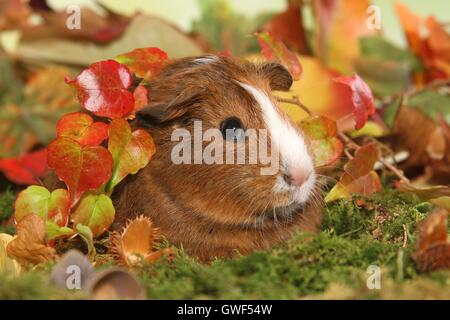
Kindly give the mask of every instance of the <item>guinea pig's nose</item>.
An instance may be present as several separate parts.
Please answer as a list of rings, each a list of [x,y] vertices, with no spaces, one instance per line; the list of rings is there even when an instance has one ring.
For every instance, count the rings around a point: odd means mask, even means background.
[[[307,172],[302,170],[295,170],[290,172],[283,175],[283,178],[288,185],[299,187],[302,185],[307,181],[311,174],[311,172]]]

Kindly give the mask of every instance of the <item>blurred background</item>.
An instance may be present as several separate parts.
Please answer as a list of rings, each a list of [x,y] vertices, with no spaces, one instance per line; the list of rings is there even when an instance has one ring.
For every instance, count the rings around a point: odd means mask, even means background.
[[[450,175],[450,139],[446,135],[450,121],[450,102],[448,92],[448,80],[450,76],[450,42],[449,37],[450,1],[442,0],[372,0],[167,0],[163,1],[149,0],[0,0],[0,191],[39,182],[45,169],[45,146],[54,138],[56,122],[62,114],[79,109],[74,93],[63,80],[65,76],[73,76],[93,62],[113,58],[119,54],[141,47],[158,47],[167,52],[170,58],[197,55],[207,52],[243,57],[253,60],[261,57],[261,50],[254,32],[267,31],[286,44],[288,48],[298,54],[303,67],[302,79],[295,82],[290,93],[280,95],[286,98],[296,95],[313,111],[336,120],[343,131],[347,129],[345,122],[340,121],[340,116],[345,113],[347,101],[343,98],[337,84],[331,82],[332,76],[358,73],[370,86],[376,99],[377,112],[357,136],[362,134],[386,140],[394,150],[406,149],[409,155],[403,169],[419,170],[419,176],[430,166],[436,171]],[[305,117],[300,108],[284,102],[283,106],[295,121]],[[405,91],[409,97],[403,100]]]

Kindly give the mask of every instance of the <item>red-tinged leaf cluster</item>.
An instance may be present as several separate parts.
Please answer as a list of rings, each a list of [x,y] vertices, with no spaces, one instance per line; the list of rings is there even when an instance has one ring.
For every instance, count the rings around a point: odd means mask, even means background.
[[[353,111],[352,113],[355,120],[355,129],[361,129],[367,121],[369,116],[375,113],[374,99],[371,91],[368,85],[356,74],[351,77],[346,77],[342,76],[333,78],[333,81],[340,83],[346,86],[350,89],[351,93],[351,99],[353,106]]]
[[[128,67],[130,71],[137,75],[137,76],[146,80],[156,76],[163,68],[168,61],[168,57],[167,53],[158,48],[137,48],[130,52],[123,54],[119,55],[114,59],[118,62]]]
[[[305,134],[309,137],[311,149],[313,153],[316,167],[326,166],[335,162],[341,155],[343,151],[343,144],[341,140],[337,138],[337,128],[335,122],[325,117],[315,116],[314,116],[301,120],[300,125]]]
[[[450,241],[448,238],[448,212],[444,209],[437,209],[430,213],[429,217],[420,223],[418,229],[418,239],[416,245],[416,250],[413,257],[419,271],[424,272],[450,268]]]
[[[80,102],[89,113],[76,112],[64,115],[57,124],[57,137],[46,147],[47,164],[66,185],[67,189],[57,189],[51,192],[44,187],[38,186],[31,186],[19,193],[15,203],[15,220],[18,225],[19,235],[9,246],[8,254],[24,265],[38,263],[51,259],[54,255],[53,240],[78,234],[86,243],[91,256],[95,254],[93,238],[104,233],[114,220],[115,210],[110,196],[115,186],[129,174],[134,174],[147,165],[155,152],[155,145],[149,133],[141,128],[134,131],[125,119],[137,108],[143,107],[147,102],[147,89],[140,83],[135,91],[136,102],[132,93],[128,90],[131,85],[132,75],[127,67],[111,59],[93,64],[82,72],[73,80],[66,80],[77,89]],[[147,69],[147,78],[157,74],[156,70],[161,69],[168,57],[162,51],[151,48],[142,50],[147,53],[152,52],[159,55],[158,59],[153,59],[143,66],[139,65],[149,56],[140,56],[142,61],[133,61],[132,68],[139,66],[137,73]],[[30,230],[30,220],[39,224],[39,230]],[[104,119],[95,121],[89,112]],[[34,253],[26,249],[27,241],[30,248],[35,248]],[[122,57],[135,58],[136,52]],[[16,160],[16,163],[27,162],[25,158]],[[29,175],[23,178],[30,182]],[[1,164],[9,164],[2,160]]]
[[[266,59],[270,61],[274,61],[278,62],[282,64],[288,69],[292,76],[294,80],[300,80],[302,73],[302,66],[296,54],[292,52],[287,48],[283,42],[278,39],[273,35],[267,32],[263,32],[257,34],[258,41],[262,49],[262,52]]]
[[[16,158],[12,158],[0,159],[0,171],[2,171],[8,179],[18,184],[26,184],[24,185],[34,184],[38,183],[40,179],[44,177],[46,170],[47,166],[46,161],[47,156],[46,149],[40,149],[42,150],[35,151]]]
[[[424,19],[410,11],[406,6],[400,3],[396,3],[395,7],[406,36],[410,49],[421,61],[426,68],[424,71],[418,71],[416,74],[416,84],[423,85],[423,82],[430,82],[437,79],[446,79],[450,78],[450,34],[447,30],[445,25],[438,23],[434,17],[428,17]],[[426,26],[428,35],[426,37],[422,36],[421,27]]]
[[[379,152],[375,144],[371,143],[363,146],[356,151],[354,158],[349,161],[344,167],[344,173],[338,182],[326,196],[325,201],[328,202],[341,198],[345,198],[349,197],[353,194],[358,194],[366,196],[369,196],[376,192],[381,190],[381,182],[377,174],[373,169],[375,163],[379,157]]]
[[[75,87],[78,93],[78,98],[81,105],[87,110],[98,116],[112,119],[126,117],[133,111],[134,103],[133,95],[128,89],[132,83],[132,75],[127,67],[113,60],[107,60],[94,63],[84,70],[73,80],[66,79],[67,83]]]

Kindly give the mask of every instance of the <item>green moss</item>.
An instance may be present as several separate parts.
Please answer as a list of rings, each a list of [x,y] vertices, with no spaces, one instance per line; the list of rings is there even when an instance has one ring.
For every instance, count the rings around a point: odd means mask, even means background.
[[[16,195],[15,195],[12,191],[8,190],[0,194],[0,233],[5,233],[14,234],[15,230],[14,226],[5,223],[12,217],[12,216],[14,212],[13,206],[15,198]]]
[[[48,274],[40,271],[35,271],[33,272],[26,272],[15,278],[0,274],[0,300],[15,299],[13,300],[22,299],[72,299],[81,298],[84,296],[78,292],[58,289],[49,283],[49,278]]]
[[[171,261],[164,259],[136,270],[147,292],[149,298],[156,299],[271,299],[326,298],[412,298],[429,297],[450,299],[450,293],[443,289],[450,284],[449,272],[436,272],[428,274],[418,274],[410,255],[414,252],[415,231],[417,222],[423,219],[432,208],[431,204],[422,202],[411,195],[389,190],[369,198],[356,197],[350,200],[342,200],[331,203],[325,208],[322,232],[316,237],[300,233],[283,245],[267,251],[258,252],[231,260],[218,260],[209,265],[199,263],[182,252]],[[46,291],[48,286],[43,275],[49,273],[49,268],[40,268],[38,275],[31,273],[19,278],[4,282],[0,279],[1,287],[9,290],[0,290],[0,299],[5,297],[28,298],[51,298],[55,294],[70,298],[74,296],[69,292]],[[378,265],[382,271],[382,290],[369,290],[366,285],[367,269],[369,265]]]

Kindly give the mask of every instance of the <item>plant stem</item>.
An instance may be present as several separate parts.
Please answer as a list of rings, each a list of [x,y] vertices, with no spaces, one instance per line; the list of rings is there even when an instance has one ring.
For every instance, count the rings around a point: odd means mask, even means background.
[[[277,97],[278,101],[280,102],[292,104],[299,106],[302,109],[309,115],[313,115],[312,111],[302,103],[298,97],[299,96],[292,96],[292,98],[290,99],[280,98],[282,97]]]
[[[402,171],[390,163],[384,158],[379,154],[378,160],[389,170],[393,173],[403,182],[409,184],[410,180],[404,175]],[[310,115],[313,115],[313,113],[308,107],[303,104],[297,96],[294,96],[290,99],[277,97],[278,101],[281,102],[288,103],[299,106],[299,107]],[[339,132],[338,134],[340,138],[345,142],[346,147],[356,150],[360,149],[361,147],[343,132]],[[346,149],[345,153],[348,158],[352,160],[352,157]]]

